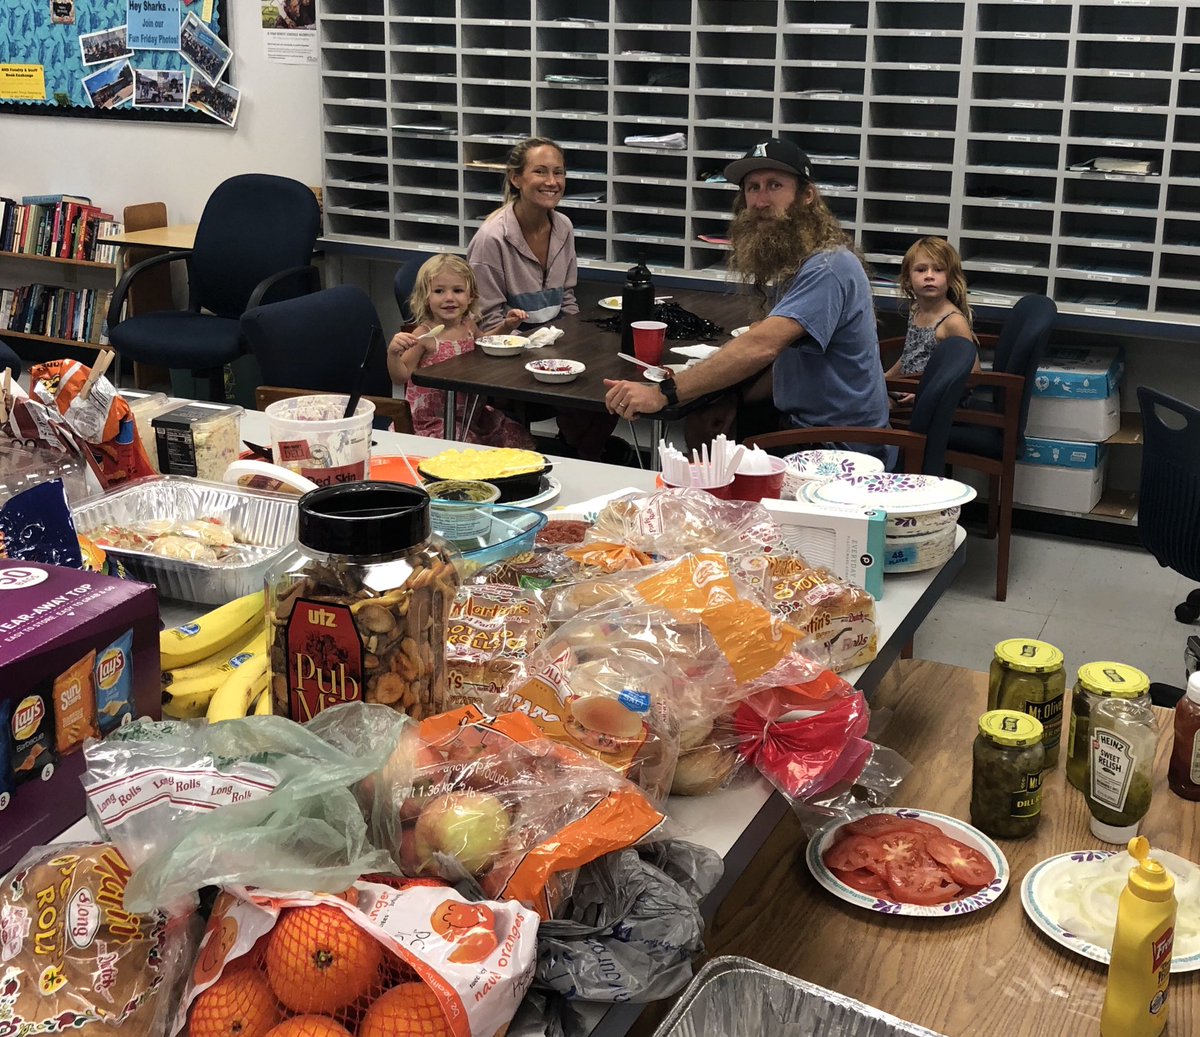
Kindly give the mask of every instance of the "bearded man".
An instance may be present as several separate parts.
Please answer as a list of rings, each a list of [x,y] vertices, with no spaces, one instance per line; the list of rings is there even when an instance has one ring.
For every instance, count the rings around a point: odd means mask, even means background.
[[[606,380],[606,404],[610,412],[630,419],[739,385],[743,407],[752,407],[756,395],[765,402],[768,376],[771,395],[786,424],[795,427],[887,427],[889,411],[870,285],[862,257],[820,196],[808,157],[793,143],[774,138],[764,141],[725,168],[726,180],[740,184],[730,229],[732,270],[748,280],[770,305],[767,315],[708,359],[660,383]],[[738,404],[733,401],[700,413],[709,433],[719,431]],[[892,462],[894,447],[861,445],[853,447]]]

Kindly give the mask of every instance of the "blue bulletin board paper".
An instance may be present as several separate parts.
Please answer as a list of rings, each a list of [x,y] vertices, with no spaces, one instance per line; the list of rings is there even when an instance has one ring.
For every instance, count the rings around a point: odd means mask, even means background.
[[[135,50],[178,51],[180,46],[181,5],[180,0],[128,0],[127,20],[128,30],[128,45]]]

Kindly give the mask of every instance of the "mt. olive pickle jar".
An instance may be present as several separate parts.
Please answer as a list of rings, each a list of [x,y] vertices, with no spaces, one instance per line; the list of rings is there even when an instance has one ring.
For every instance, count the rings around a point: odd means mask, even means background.
[[[1103,661],[1084,664],[1079,668],[1072,695],[1067,744],[1066,776],[1071,785],[1083,792],[1087,789],[1090,752],[1090,716],[1099,702],[1108,697],[1127,699],[1146,706],[1150,705],[1148,676],[1138,669],[1118,662]]]
[[[988,711],[980,717],[978,734],[973,744],[971,823],[988,835],[1004,838],[1022,837],[1034,831],[1040,821],[1041,799],[1041,773],[1044,767],[1043,726],[1035,717],[1020,711],[1001,709]]]
[[[266,589],[272,631],[270,654],[274,711],[303,723],[328,707],[354,700],[385,704],[418,720],[441,711],[445,695],[444,641],[448,616],[459,582],[450,547],[431,532],[428,495],[421,489],[399,484],[367,481],[323,487],[306,493],[298,503],[297,552],[286,559],[283,570],[268,577]]]
[[[1042,724],[1046,768],[1053,768],[1057,763],[1061,731],[1065,675],[1062,652],[1052,644],[1032,639],[1014,638],[999,642],[995,647],[989,677],[989,709],[1010,709],[1028,713]]]

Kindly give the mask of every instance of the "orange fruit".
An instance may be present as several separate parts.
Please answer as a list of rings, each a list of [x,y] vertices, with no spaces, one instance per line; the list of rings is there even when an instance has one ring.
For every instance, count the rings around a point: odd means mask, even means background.
[[[279,917],[271,933],[264,957],[270,986],[282,1004],[296,1012],[334,1013],[371,991],[376,984],[384,954],[380,943],[339,909],[331,906],[321,905],[286,909]]]
[[[281,1013],[275,997],[263,975],[257,971],[241,970],[223,976],[199,995],[192,1008],[189,1024],[189,1034],[193,1037],[263,1037],[279,1021]]]
[[[442,1008],[432,990],[422,982],[412,982],[401,984],[384,993],[371,1004],[358,1029],[358,1037],[451,1037],[451,1031]]]
[[[264,1037],[352,1037],[349,1031],[329,1017],[321,1015],[300,1015],[288,1019],[280,1023],[268,1032]]]

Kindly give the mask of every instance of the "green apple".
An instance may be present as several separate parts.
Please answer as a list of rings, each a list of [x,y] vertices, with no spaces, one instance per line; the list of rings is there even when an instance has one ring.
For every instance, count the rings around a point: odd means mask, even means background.
[[[470,791],[455,791],[438,796],[425,806],[417,819],[414,832],[416,857],[422,862],[423,870],[428,867],[435,852],[455,857],[468,872],[478,873],[485,869],[504,845],[510,826],[509,816],[503,803],[492,794]]]

